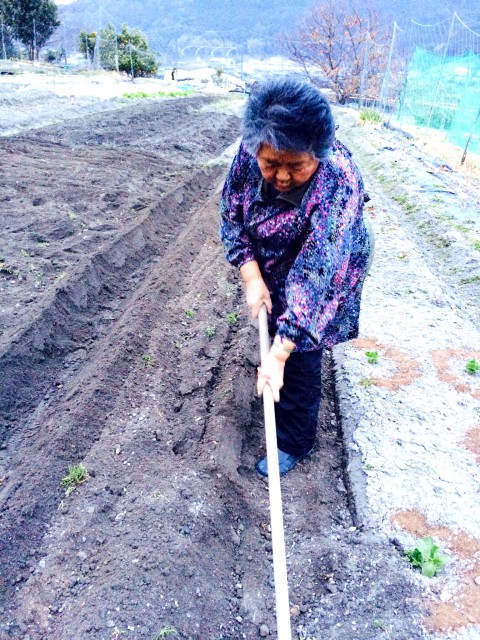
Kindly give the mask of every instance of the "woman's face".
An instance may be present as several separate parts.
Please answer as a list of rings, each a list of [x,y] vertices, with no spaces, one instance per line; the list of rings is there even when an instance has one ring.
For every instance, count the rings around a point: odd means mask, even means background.
[[[286,151],[278,151],[265,142],[260,148],[257,154],[257,161],[262,175],[265,181],[272,184],[279,192],[285,192],[305,184],[312,176],[318,167],[319,161],[311,154],[306,152]]]

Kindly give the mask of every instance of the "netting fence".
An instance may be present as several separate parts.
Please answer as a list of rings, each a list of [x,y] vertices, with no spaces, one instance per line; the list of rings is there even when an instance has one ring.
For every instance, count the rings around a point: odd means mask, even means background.
[[[385,66],[385,71],[380,91],[368,104],[387,113],[388,119],[401,125],[409,124],[443,131],[447,140],[467,151],[480,154],[480,34],[473,30],[455,13],[452,19],[428,25],[421,24],[413,20],[402,29],[395,23]]]

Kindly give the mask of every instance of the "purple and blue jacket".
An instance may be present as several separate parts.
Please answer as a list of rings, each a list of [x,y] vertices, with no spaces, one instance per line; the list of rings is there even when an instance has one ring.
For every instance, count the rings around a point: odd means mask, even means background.
[[[270,317],[270,331],[294,342],[298,352],[313,351],[357,337],[361,296],[370,250],[370,242],[363,218],[364,189],[362,178],[347,148],[337,140],[328,158],[322,161],[307,185],[285,193],[277,193],[263,180],[255,158],[241,144],[223,187],[220,233],[228,262],[237,267],[256,259],[272,299],[272,313]]]

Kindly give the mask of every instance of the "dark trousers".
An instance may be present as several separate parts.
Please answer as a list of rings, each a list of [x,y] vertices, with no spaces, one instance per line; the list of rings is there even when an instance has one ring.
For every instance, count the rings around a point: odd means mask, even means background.
[[[280,391],[280,401],[275,404],[275,412],[278,448],[285,452],[298,457],[302,457],[309,453],[313,446],[315,441],[319,407],[321,398],[321,372],[322,350],[310,352],[299,353],[293,352],[286,362],[284,376],[284,385]]]

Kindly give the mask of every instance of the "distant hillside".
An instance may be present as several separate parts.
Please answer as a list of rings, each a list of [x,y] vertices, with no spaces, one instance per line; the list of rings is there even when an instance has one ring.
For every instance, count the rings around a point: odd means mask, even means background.
[[[152,47],[171,60],[192,56],[203,47],[217,47],[218,55],[232,47],[237,47],[236,53],[266,54],[278,51],[278,36],[283,32],[292,32],[297,21],[312,4],[312,0],[272,0],[268,2],[261,0],[77,0],[71,4],[60,9],[60,16],[72,42],[80,28],[96,30],[110,22],[118,28],[124,23],[142,30],[147,36]],[[403,29],[412,18],[424,23],[432,23],[449,19],[455,10],[469,27],[480,33],[480,13],[478,9],[478,0],[422,0],[373,0],[372,4],[376,6],[387,29],[391,29],[394,19]],[[353,0],[361,11],[366,5],[365,1]]]

